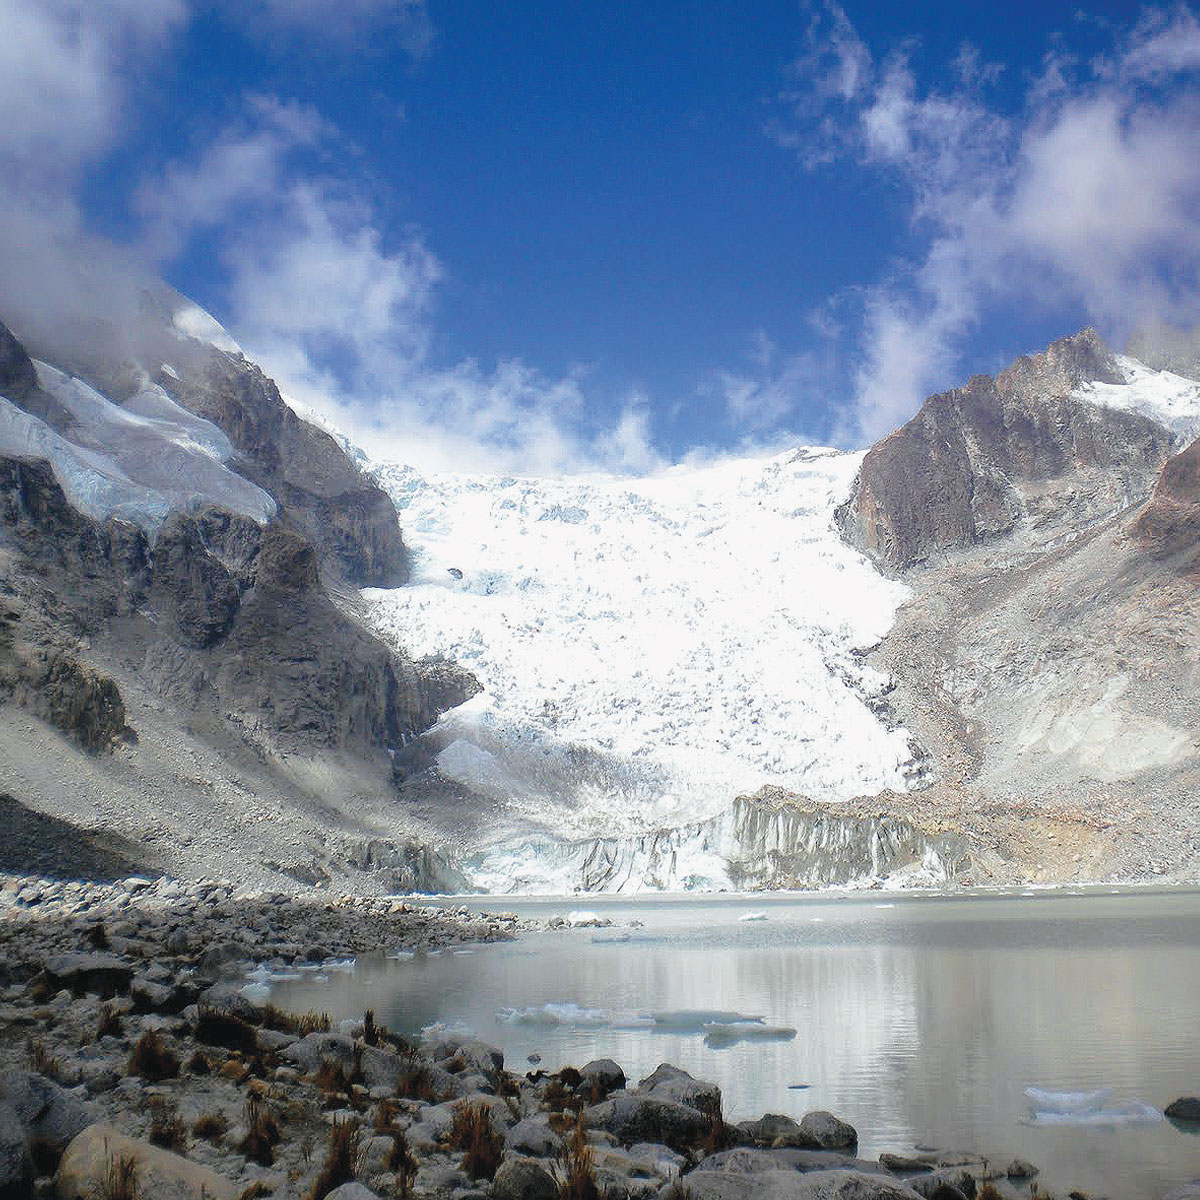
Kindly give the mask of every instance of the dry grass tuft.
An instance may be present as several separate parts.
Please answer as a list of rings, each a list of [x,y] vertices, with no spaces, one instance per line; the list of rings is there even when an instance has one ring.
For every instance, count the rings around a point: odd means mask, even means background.
[[[150,1082],[157,1082],[176,1077],[179,1072],[180,1063],[178,1058],[165,1043],[157,1030],[147,1030],[139,1039],[132,1050],[128,1063],[129,1074],[139,1076]]]
[[[281,1141],[282,1135],[275,1117],[257,1096],[252,1095],[246,1100],[244,1109],[247,1132],[238,1145],[239,1152],[262,1166],[271,1166],[274,1161],[274,1147]]]
[[[86,935],[86,942],[94,949],[100,951],[106,951],[111,949],[111,942],[103,922],[99,922],[89,928]]]
[[[106,1036],[113,1036],[118,1037],[122,1036],[124,1031],[122,1019],[114,1006],[106,1003],[101,1009],[100,1016],[97,1027],[96,1038],[98,1040]]]
[[[124,1155],[114,1158],[109,1158],[106,1165],[105,1176],[101,1186],[101,1200],[138,1200],[139,1193],[138,1182],[138,1169],[136,1161],[132,1156]]]
[[[208,1056],[198,1049],[193,1051],[186,1064],[186,1070],[190,1073],[196,1075],[209,1075],[212,1071],[212,1063]]]
[[[410,1047],[404,1054],[404,1061],[396,1086],[397,1097],[437,1104],[439,1098],[433,1074],[428,1065],[420,1061],[416,1047]]]
[[[601,1200],[601,1195],[595,1174],[592,1149],[587,1143],[585,1125],[581,1114],[574,1123],[569,1136],[564,1141],[559,1160],[562,1174],[559,1180],[560,1195],[563,1200]]]
[[[53,1080],[57,1080],[61,1069],[61,1064],[57,1057],[48,1051],[44,1043],[40,1040],[30,1038],[27,1042],[26,1047],[30,1070]]]
[[[195,1137],[217,1144],[227,1131],[228,1123],[224,1114],[218,1111],[214,1111],[198,1117],[192,1126],[192,1132]]]
[[[151,1104],[151,1120],[148,1137],[150,1142],[165,1149],[182,1152],[187,1146],[184,1124],[175,1104],[165,1099],[154,1099]]]
[[[197,1017],[195,1035],[199,1041],[252,1055],[256,1051],[258,1043],[256,1030],[252,1025],[234,1014],[211,1008],[201,1008]]]
[[[354,1181],[354,1168],[359,1152],[359,1132],[357,1123],[350,1121],[335,1121],[331,1127],[325,1160],[309,1193],[307,1200],[323,1200],[327,1194],[343,1184]]]
[[[470,1104],[464,1101],[456,1105],[453,1110],[453,1120],[449,1137],[449,1147],[463,1152],[463,1170],[473,1178],[493,1178],[503,1156],[504,1140],[495,1128],[489,1108],[483,1103]]]

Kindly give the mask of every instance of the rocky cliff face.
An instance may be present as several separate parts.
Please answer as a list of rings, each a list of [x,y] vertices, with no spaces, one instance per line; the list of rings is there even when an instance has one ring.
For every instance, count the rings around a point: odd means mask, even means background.
[[[1196,441],[1166,462],[1160,474],[1149,504],[1135,525],[1135,533],[1155,558],[1173,560],[1182,572],[1200,574],[1200,441]]]
[[[963,389],[930,399],[915,419],[867,453],[852,497],[839,516],[845,535],[908,581],[914,595],[868,660],[896,681],[888,699],[894,720],[908,728],[929,756],[929,785],[888,805],[920,823],[956,828],[997,852],[978,877],[1000,881],[1167,877],[1193,880],[1200,872],[1200,818],[1194,803],[1200,768],[1194,715],[1200,708],[1200,609],[1196,591],[1200,549],[1200,442],[1180,448],[1181,433],[1200,415],[1200,392],[1108,356],[1094,334],[1084,333],[1018,364],[994,380],[974,379]],[[1150,415],[1163,396],[1171,398],[1161,422]],[[1111,387],[1124,371],[1127,387]]]
[[[1143,500],[1172,447],[1171,433],[1145,416],[1096,406],[1072,395],[1083,383],[1123,383],[1117,363],[1093,330],[1054,343],[1045,353],[1020,359],[997,377],[975,376],[965,387],[931,397],[912,420],[867,452],[850,501],[838,511],[838,523],[847,539],[891,569],[903,569],[1025,529],[1045,540]]]
[[[369,872],[382,861],[391,877],[437,886],[447,881],[442,859],[421,850],[420,832],[399,808],[391,777],[394,753],[478,688],[469,675],[446,662],[418,664],[372,635],[356,618],[349,583],[396,583],[405,576],[405,552],[393,506],[324,433],[301,422],[258,369],[238,356],[176,338],[176,365],[158,370],[157,413],[187,411],[219,428],[234,448],[227,465],[272,494],[275,515],[262,522],[191,493],[191,502],[150,521],[135,504],[133,518],[88,516],[68,500],[60,475],[82,461],[94,474],[71,486],[87,495],[114,476],[129,484],[94,448],[97,426],[81,430],[73,413],[39,384],[39,369],[13,334],[0,324],[0,392],[11,415],[0,471],[0,765],[17,800],[68,822],[89,817],[79,794],[95,793],[90,817],[138,842],[151,841],[147,864],[185,871],[195,856],[183,852],[218,821],[243,832],[244,855],[220,870],[318,881],[342,870]],[[128,364],[92,363],[91,379],[142,405],[147,382]],[[82,458],[42,459],[37,448],[82,439]],[[58,748],[53,768],[37,754],[53,746],[54,729],[91,757]],[[284,827],[282,848],[255,811]],[[94,408],[109,401],[89,392],[81,402]],[[232,821],[218,815],[225,804],[238,812]]]

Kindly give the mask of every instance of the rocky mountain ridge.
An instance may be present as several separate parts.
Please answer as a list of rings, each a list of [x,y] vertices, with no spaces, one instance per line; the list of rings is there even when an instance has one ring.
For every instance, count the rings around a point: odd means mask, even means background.
[[[145,868],[184,870],[194,857],[186,847],[223,819],[221,808],[239,809],[234,827],[263,825],[266,812],[289,815],[285,845],[265,827],[243,847],[242,873],[319,880],[341,861],[373,867],[389,859],[377,843],[390,837],[397,880],[412,885],[432,880],[402,877],[412,864],[436,862],[409,845],[392,790],[392,754],[475,688],[468,674],[443,661],[417,662],[369,632],[355,615],[356,584],[403,582],[407,556],[392,503],[345,455],[329,435],[299,421],[259,369],[239,355],[160,329],[154,345],[165,354],[150,383],[133,365],[93,355],[87,380],[36,362],[13,333],[0,325],[0,388],[6,425],[0,448],[0,579],[5,609],[0,630],[0,721],[10,725],[0,743],[8,790],[34,811],[89,823],[77,790],[97,798],[90,807],[97,824],[145,846]],[[270,500],[267,506],[231,511],[226,477],[244,479]],[[139,453],[121,460],[106,438],[126,425]],[[47,725],[88,753],[57,752]],[[203,793],[225,793],[225,804],[203,805]]]

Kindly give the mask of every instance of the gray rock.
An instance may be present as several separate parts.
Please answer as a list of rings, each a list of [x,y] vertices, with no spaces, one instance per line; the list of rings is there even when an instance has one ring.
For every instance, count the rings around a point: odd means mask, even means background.
[[[55,1166],[71,1140],[92,1121],[85,1104],[52,1081],[32,1072],[13,1070],[0,1075],[0,1100],[11,1106],[22,1126],[35,1158],[40,1166]]]
[[[134,969],[115,955],[100,953],[68,953],[51,956],[44,961],[43,968],[47,982],[54,991],[66,988],[77,997],[90,992],[106,998],[129,991]]]
[[[719,1087],[715,1084],[694,1079],[689,1073],[664,1062],[652,1074],[641,1081],[637,1089],[636,1095],[685,1105],[705,1114],[720,1113],[721,1095]]]
[[[858,1141],[856,1129],[827,1111],[819,1110],[805,1114],[800,1123],[797,1140],[777,1139],[777,1144],[792,1145],[830,1150],[855,1150]]]
[[[528,1155],[540,1158],[550,1157],[557,1152],[561,1144],[561,1138],[550,1128],[548,1114],[540,1113],[524,1118],[509,1130],[506,1140],[508,1148],[515,1153]]]
[[[793,1119],[787,1116],[767,1113],[758,1120],[739,1122],[735,1128],[744,1133],[752,1144],[762,1146],[772,1146],[779,1137],[795,1136],[800,1133],[800,1125]]]
[[[25,1129],[12,1105],[5,1102],[0,1102],[0,1196],[18,1196],[33,1182],[33,1162],[27,1143]]]
[[[213,944],[202,954],[197,965],[200,973],[210,978],[217,977],[247,960],[247,949],[239,943],[228,941]]]
[[[557,1182],[542,1164],[531,1158],[512,1156],[502,1162],[494,1178],[492,1194],[495,1200],[558,1200],[560,1193]]]
[[[588,1128],[609,1131],[625,1144],[640,1142],[660,1142],[674,1149],[694,1148],[711,1129],[711,1118],[690,1105],[646,1095],[618,1093],[608,1100],[584,1110],[584,1118]]]
[[[857,1159],[841,1152],[784,1147],[766,1149],[742,1147],[718,1152],[705,1158],[699,1165],[700,1169],[748,1173],[773,1169],[787,1169],[802,1173],[835,1170],[851,1170],[865,1174],[883,1174],[883,1169],[879,1164]]]
[[[587,1088],[602,1091],[605,1096],[626,1086],[626,1077],[621,1067],[610,1059],[597,1059],[589,1062],[579,1071]]]
[[[904,1184],[883,1175],[841,1170],[800,1174],[784,1170],[769,1170],[753,1174],[753,1185],[748,1184],[745,1174],[696,1170],[686,1176],[684,1182],[693,1200],[745,1200],[750,1195],[756,1200],[917,1200],[918,1194]],[[659,1196],[669,1196],[669,1189],[665,1187]]]
[[[355,1181],[343,1184],[326,1194],[325,1200],[380,1200],[377,1195],[359,1182]]]
[[[1200,1122],[1200,1098],[1194,1097],[1183,1097],[1172,1102],[1165,1108],[1164,1113],[1167,1117],[1175,1120],[1192,1121]]]
[[[1022,1159],[1014,1158],[1005,1169],[1005,1174],[1008,1178],[1021,1180],[1032,1178],[1040,1172],[1036,1166]]]
[[[891,1172],[927,1172],[932,1170],[933,1164],[925,1160],[895,1153],[884,1152],[879,1155],[879,1163]]]

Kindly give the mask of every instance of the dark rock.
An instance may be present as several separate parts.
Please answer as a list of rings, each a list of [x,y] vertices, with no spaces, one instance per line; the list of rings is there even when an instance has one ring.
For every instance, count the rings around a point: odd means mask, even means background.
[[[329,434],[303,421],[283,402],[274,383],[252,363],[197,345],[195,360],[176,380],[163,372],[155,379],[180,404],[222,428],[241,456],[232,466],[274,496],[305,537],[333,561],[347,581],[360,586],[398,586],[407,580],[407,557],[394,507],[386,493],[362,474]]]
[[[1170,432],[1148,418],[1071,399],[1069,393],[1083,382],[1122,382],[1111,355],[1093,330],[1054,343],[1045,353],[1019,360],[995,378],[976,376],[965,387],[930,398],[912,420],[872,448],[865,457],[851,498],[837,513],[838,524],[849,541],[893,568],[903,568],[1010,533],[1024,520],[1031,502],[1046,505],[1046,484],[1089,468],[1103,468],[1109,480],[1090,510],[1077,493],[1062,501],[1074,525],[1144,497],[1173,444]]]
[[[102,953],[69,953],[48,957],[43,964],[44,975],[51,990],[56,992],[65,988],[78,996],[91,993],[107,998],[128,992],[133,974],[133,967],[116,956]]]
[[[1171,1102],[1164,1110],[1164,1115],[1171,1119],[1186,1121],[1200,1122],[1200,1098],[1194,1097],[1184,1097]]]
[[[606,1098],[611,1092],[623,1089],[626,1085],[626,1077],[622,1068],[610,1059],[597,1059],[589,1062],[580,1069],[583,1089],[592,1092],[597,1092]]]
[[[774,1114],[766,1114],[762,1117],[753,1121],[740,1122],[736,1128],[743,1131],[752,1144],[758,1146],[772,1146],[779,1137],[800,1134],[800,1125],[790,1117]]]
[[[1038,1168],[1025,1160],[1017,1158],[1012,1160],[1005,1169],[1004,1174],[1011,1179],[1027,1179],[1032,1178],[1038,1174]]]
[[[152,570],[151,598],[163,619],[170,636],[183,645],[201,649],[211,646],[227,635],[239,606],[241,591],[237,581],[219,559],[208,553],[196,518],[184,513],[172,513],[160,528],[151,558]]]
[[[795,1131],[782,1133],[776,1139],[773,1145],[828,1150],[847,1150],[853,1152],[857,1145],[857,1132],[852,1126],[827,1112],[819,1110],[805,1114]]]
[[[927,1172],[932,1170],[933,1164],[924,1160],[894,1153],[884,1152],[879,1155],[879,1163],[889,1171],[898,1172]]]
[[[33,1161],[27,1144],[26,1131],[12,1105],[0,1100],[0,1196],[7,1200],[13,1200],[30,1194],[34,1171]]]
[[[0,323],[0,395],[22,409],[60,431],[67,429],[74,423],[73,418],[60,402],[39,387],[35,366],[25,349],[7,327]]]
[[[77,741],[84,749],[93,752],[107,751],[129,736],[123,700],[115,682],[86,665],[66,651],[56,648],[37,649],[27,654],[6,654],[0,647],[0,693]]]
[[[493,1181],[492,1194],[495,1200],[558,1200],[560,1193],[557,1181],[542,1164],[530,1158],[511,1156],[502,1161]]]
[[[698,1145],[711,1130],[712,1118],[688,1104],[636,1094],[618,1093],[608,1100],[583,1110],[587,1128],[606,1130],[627,1146],[639,1142],[659,1142],[681,1152]]]
[[[31,1072],[14,1070],[0,1074],[0,1104],[10,1105],[25,1131],[25,1136],[36,1164],[43,1171],[52,1171],[71,1140],[92,1121],[86,1106],[77,1098],[49,1079]]]

